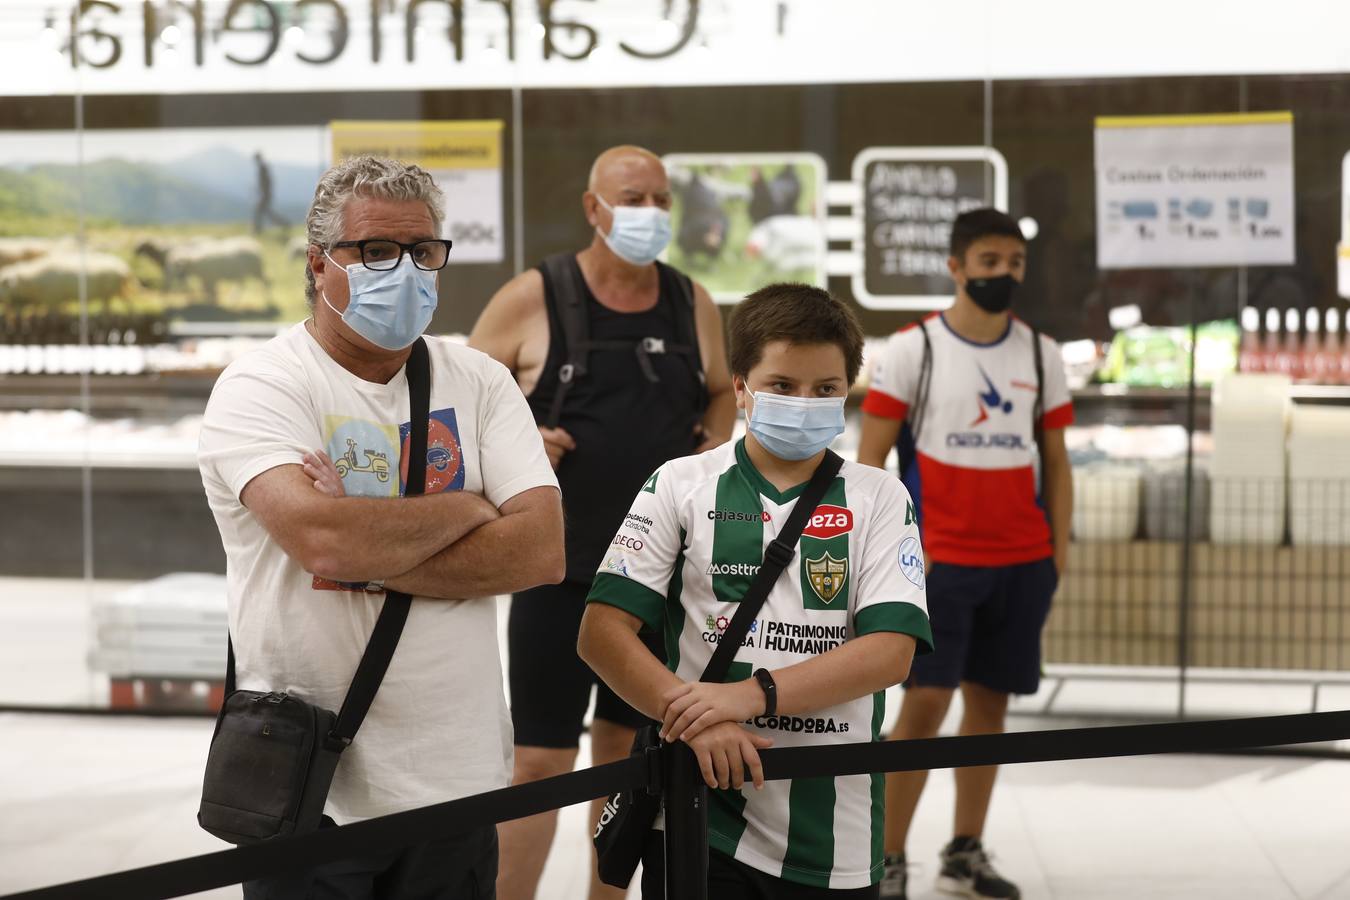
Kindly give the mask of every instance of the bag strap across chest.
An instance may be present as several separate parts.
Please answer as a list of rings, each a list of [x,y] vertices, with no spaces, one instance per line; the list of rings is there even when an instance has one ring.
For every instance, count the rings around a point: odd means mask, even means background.
[[[340,750],[350,744],[367,714],[389,666],[407,620],[412,599],[410,595],[387,589],[384,602],[333,728],[326,738],[331,749]],[[429,354],[424,340],[420,338],[413,344],[406,368],[409,391],[410,423],[408,471],[404,497],[423,494],[425,487],[426,463],[430,406],[430,369]],[[236,688],[235,659],[231,639],[227,638],[227,664],[224,695],[229,696]]]
[[[574,253],[561,253],[547,257],[540,266],[546,276],[562,333],[560,337],[564,350],[563,361],[557,372],[558,383],[544,425],[551,428],[558,427],[567,394],[579,380],[589,375],[590,353],[599,350],[634,351],[642,374],[650,383],[661,381],[651,361],[652,355],[675,354],[684,357],[689,363],[699,383],[702,399],[700,406],[706,405],[706,379],[698,346],[694,312],[694,293],[692,281],[682,273],[671,269],[680,295],[673,305],[678,342],[673,343],[659,336],[630,339],[592,339],[588,303],[590,292]]]

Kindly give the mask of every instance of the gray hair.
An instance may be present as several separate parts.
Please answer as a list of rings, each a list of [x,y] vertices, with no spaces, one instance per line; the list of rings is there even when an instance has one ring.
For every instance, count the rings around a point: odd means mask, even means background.
[[[307,239],[309,244],[326,250],[341,239],[345,230],[345,214],[348,201],[358,197],[400,201],[412,200],[425,202],[432,219],[435,234],[440,235],[444,217],[445,195],[427,172],[418,166],[372,156],[358,156],[343,161],[333,166],[320,178],[306,219]],[[311,310],[315,303],[316,289],[313,271],[306,265],[306,300]]]

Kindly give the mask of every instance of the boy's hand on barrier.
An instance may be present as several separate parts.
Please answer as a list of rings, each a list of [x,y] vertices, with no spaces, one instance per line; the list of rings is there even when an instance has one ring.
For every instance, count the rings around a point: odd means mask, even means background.
[[[711,788],[740,790],[744,782],[745,769],[749,770],[755,789],[762,789],[764,782],[762,765],[757,751],[772,746],[772,739],[751,733],[735,722],[721,722],[706,729],[686,742],[695,753],[704,781]]]
[[[304,455],[302,469],[306,476],[312,480],[316,489],[333,498],[345,497],[345,490],[342,479],[335,465],[324,450],[319,449]]]
[[[766,699],[762,689],[754,679],[747,679],[725,684],[699,682],[685,683],[665,693],[662,697],[663,704],[661,738],[670,742],[681,740],[688,742],[706,729],[721,722],[743,722],[764,712]]]

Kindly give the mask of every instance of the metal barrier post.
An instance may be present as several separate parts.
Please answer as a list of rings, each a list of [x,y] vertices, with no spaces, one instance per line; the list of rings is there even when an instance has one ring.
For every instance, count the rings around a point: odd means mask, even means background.
[[[666,900],[707,900],[708,838],[707,810],[708,792],[694,754],[688,746],[678,742],[666,746],[667,760],[664,783]]]

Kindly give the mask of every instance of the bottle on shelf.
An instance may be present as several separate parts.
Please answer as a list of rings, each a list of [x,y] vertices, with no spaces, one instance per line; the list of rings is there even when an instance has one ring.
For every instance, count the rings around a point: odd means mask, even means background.
[[[1298,368],[1301,372],[1300,380],[1309,383],[1322,383],[1324,376],[1319,367],[1321,346],[1320,327],[1320,311],[1316,308],[1308,308],[1304,314],[1304,335],[1299,356]]]
[[[1339,310],[1333,307],[1325,312],[1325,326],[1315,362],[1315,366],[1321,384],[1340,384],[1346,382],[1341,373],[1341,352],[1340,317]]]
[[[1260,312],[1254,307],[1248,306],[1243,308],[1241,315],[1242,334],[1239,349],[1238,368],[1241,373],[1258,373],[1264,371],[1265,358],[1260,346],[1259,330],[1260,326]]]
[[[1280,371],[1286,373],[1295,381],[1301,380],[1303,376],[1300,327],[1301,323],[1301,317],[1296,309],[1291,308],[1286,310],[1284,322],[1285,326],[1285,333],[1280,352],[1281,366]]]
[[[1265,332],[1261,352],[1261,362],[1256,371],[1272,373],[1281,373],[1280,362],[1281,355],[1279,339],[1280,321],[1280,315],[1278,309],[1270,308],[1266,310],[1265,321]]]

